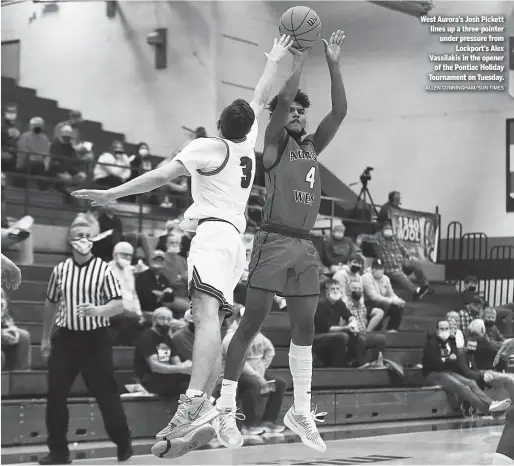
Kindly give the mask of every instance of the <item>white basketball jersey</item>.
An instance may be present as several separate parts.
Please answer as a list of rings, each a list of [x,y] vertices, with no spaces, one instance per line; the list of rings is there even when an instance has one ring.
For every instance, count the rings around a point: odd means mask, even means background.
[[[258,129],[256,121],[247,137],[240,141],[236,141],[219,138],[206,138],[198,139],[189,144],[176,158],[184,164],[191,176],[191,188],[193,204],[184,214],[184,220],[181,225],[184,230],[195,231],[199,221],[205,218],[217,218],[231,223],[243,234],[246,228],[246,207],[255,176],[255,145]]]

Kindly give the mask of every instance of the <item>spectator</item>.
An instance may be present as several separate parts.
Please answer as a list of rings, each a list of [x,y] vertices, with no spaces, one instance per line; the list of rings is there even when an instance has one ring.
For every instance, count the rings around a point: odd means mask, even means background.
[[[69,126],[71,129],[70,138],[71,136],[71,143],[74,147],[81,143],[80,127],[83,121],[81,112],[73,109],[70,113],[70,118],[57,124],[54,129],[54,139],[59,139],[62,132],[62,128],[65,126]]]
[[[19,265],[32,265],[34,261],[34,252],[32,232],[32,228],[34,220],[32,216],[25,216],[18,220],[13,219],[5,216],[6,210],[6,197],[4,192],[5,186],[5,177],[2,172],[2,181],[1,206],[2,210],[1,219],[1,246],[3,250],[9,250],[14,249],[20,251]]]
[[[362,278],[366,306],[371,317],[378,314],[374,309],[382,310],[384,315],[389,318],[387,329],[388,332],[397,332],[400,326],[403,317],[405,302],[395,294],[392,288],[389,277],[384,274],[384,268],[383,264],[380,260],[375,259],[372,264],[371,270],[365,273]],[[381,328],[383,322],[380,322],[377,328]]]
[[[341,325],[341,320],[354,320],[342,300],[342,293],[340,284],[335,280],[329,278],[326,282],[326,298],[319,301],[314,320],[315,332],[313,344],[313,353],[320,359],[324,366],[329,367],[345,367],[349,365],[347,358],[347,353],[351,332],[348,327]],[[357,339],[352,339],[354,345]]]
[[[251,343],[247,353],[247,357],[238,384],[245,418],[242,432],[243,436],[260,434],[264,431],[275,433],[283,432],[285,427],[277,424],[277,422],[287,385],[285,380],[279,377],[270,377],[267,372],[275,355],[275,350],[271,341],[259,332]],[[222,342],[222,352],[223,368],[228,346],[234,334],[238,327],[245,308],[241,306],[235,306],[231,324]],[[268,395],[268,398],[261,423],[258,422],[257,413],[257,408],[262,395]]]
[[[119,285],[107,263],[91,254],[93,228],[84,214],[79,214],[70,227],[69,240],[73,250],[72,256],[54,267],[49,281],[45,306],[41,346],[43,357],[48,358],[48,393],[46,409],[49,454],[39,460],[39,464],[70,464],[70,457],[67,439],[68,419],[67,397],[78,374],[82,375],[92,396],[96,398],[109,437],[117,446],[118,461],[127,461],[133,454],[129,430],[121,402],[114,373],[112,347],[108,331],[109,318],[123,311],[122,295]]]
[[[183,316],[186,311],[190,308],[190,304],[188,292],[188,276],[187,261],[180,254],[181,234],[173,230],[167,237],[165,259],[162,273],[167,279],[174,293],[174,299],[168,304],[170,309],[178,316]]]
[[[392,282],[412,292],[414,299],[421,299],[429,290],[429,283],[423,270],[418,262],[417,258],[410,256],[408,252],[403,246],[395,235],[390,221],[383,224],[382,230],[371,236],[366,235],[361,239],[372,243],[376,247],[378,258],[383,262],[385,270],[385,274],[390,278]],[[409,277],[413,272],[421,286],[416,286]]]
[[[472,320],[482,318],[484,303],[482,299],[477,295],[472,297],[469,303],[465,305],[464,309],[459,311],[459,324],[460,328],[466,338],[468,332],[468,327]]]
[[[173,291],[167,278],[162,273],[165,261],[165,255],[162,251],[156,250],[153,254],[150,261],[150,267],[146,270],[136,275],[136,289],[142,309],[145,313],[153,313],[154,310],[163,305],[167,307],[167,303],[170,303],[174,298]]]
[[[132,170],[131,179],[132,179],[153,169],[152,163],[150,159],[150,150],[148,144],[144,142],[140,142],[136,148],[136,153],[130,158],[131,172]]]
[[[444,390],[456,395],[462,400],[468,403],[474,408],[485,414],[504,412],[510,407],[510,400],[494,401],[487,396],[479,387],[476,381],[465,377],[461,374],[462,370],[458,360],[457,349],[454,342],[450,337],[449,325],[447,321],[440,321],[437,325],[437,334],[429,334],[424,349],[422,362],[423,368],[422,373],[431,384],[442,386]]]
[[[119,141],[114,141],[112,144],[111,152],[105,152],[100,155],[94,168],[93,177],[96,184],[102,187],[109,188],[118,186],[129,180],[132,174],[130,160],[126,153],[123,143]]]
[[[183,327],[175,332],[172,331],[173,335],[172,336],[173,341],[178,354],[181,360],[192,360],[194,338],[195,332],[195,328],[194,324],[191,310],[187,310],[185,314],[183,320],[185,324]]]
[[[150,392],[166,398],[176,398],[185,391],[189,383],[192,365],[191,360],[181,362],[170,334],[172,312],[164,308],[154,311],[152,328],[144,330],[136,344],[134,364],[135,372],[144,388]]]
[[[159,196],[161,200],[161,207],[166,208],[171,208],[175,204],[176,207],[180,209],[184,208],[188,205],[187,198],[190,191],[189,180],[189,176],[181,176],[169,182],[158,190]],[[157,166],[159,167],[168,163],[171,159],[165,159]]]
[[[499,329],[506,335],[513,335],[513,329],[514,304],[504,304],[504,305],[496,307],[496,313],[497,317],[496,324]],[[483,298],[478,294],[478,279],[473,276],[469,276],[464,279],[464,289],[461,293],[463,304],[466,305],[470,303],[474,297],[478,296],[482,299],[484,306],[487,304]]]
[[[111,333],[113,340],[113,344],[119,346],[133,346],[138,338],[141,330],[141,325],[144,320],[138,296],[136,290],[134,273],[131,266],[134,250],[131,244],[126,242],[120,242],[114,247],[113,254],[113,259],[109,264],[113,273],[120,285],[124,310],[123,312],[111,318]]]
[[[5,290],[2,287],[1,292],[1,336],[2,358],[2,370],[30,370],[31,366],[31,340],[29,332],[16,326],[8,311],[8,302]]]
[[[463,350],[465,347],[465,340],[463,332],[459,329],[459,314],[455,311],[449,311],[446,316],[446,320],[449,324],[450,332],[450,336],[455,339],[456,347],[459,350]]]
[[[378,215],[378,222],[383,223],[391,221],[391,208],[399,208],[401,201],[401,194],[397,191],[391,191],[388,196],[388,202],[383,205]]]
[[[341,269],[344,264],[347,264],[351,257],[357,254],[357,248],[351,238],[344,238],[345,230],[344,223],[333,227],[332,233],[331,237],[324,241],[323,246],[325,265],[334,273]]]
[[[44,121],[41,117],[35,117],[30,120],[29,126],[29,130],[21,135],[17,145],[18,152],[17,161],[17,171],[24,174],[37,175],[35,176],[46,177],[50,175],[50,141],[47,136],[43,131]],[[48,189],[48,184],[43,180],[39,179],[37,183],[40,189]]]
[[[73,128],[68,125],[64,125],[60,128],[61,132],[59,138],[54,140],[51,144],[50,148],[51,162],[51,174],[60,180],[56,185],[56,188],[65,195],[68,201],[74,201],[70,194],[72,188],[86,180],[85,166],[79,157],[75,148],[72,143]]]
[[[474,361],[475,365],[478,370],[488,370],[493,368],[493,362],[497,353],[502,346],[502,343],[490,340],[487,336],[484,320],[480,319],[474,319],[469,325],[467,342],[468,340],[468,349],[470,342],[475,343],[474,347],[475,351],[474,356]]]
[[[8,172],[15,172],[17,164],[17,144],[21,133],[17,121],[17,106],[14,104],[8,104],[5,108],[3,122],[1,132],[1,150],[2,170]]]
[[[351,337],[349,343],[349,348],[354,345],[356,349],[355,359],[358,367],[381,368],[385,367],[382,360],[384,351],[386,347],[386,340],[384,335],[368,333],[370,328],[371,320],[368,324],[367,315],[367,310],[363,300],[362,285],[358,282],[352,282],[350,285],[350,295],[342,300],[349,312],[346,321],[354,330],[352,337],[358,340],[353,344]],[[369,348],[372,352],[372,361],[369,365],[365,363],[366,353]],[[349,319],[350,315],[354,317],[355,321]]]
[[[166,221],[165,225],[165,229],[163,233],[159,235],[157,244],[155,248],[156,250],[160,250],[166,253],[166,244],[168,236],[172,231],[176,230],[182,232],[179,226],[180,222],[178,219],[175,219]]]
[[[340,283],[342,292],[344,297],[348,296],[349,292],[349,287],[351,283],[356,282],[362,284],[362,277],[361,273],[364,265],[364,261],[363,257],[359,254],[355,254],[349,257],[349,263],[345,265],[337,272],[333,275],[333,279]]]

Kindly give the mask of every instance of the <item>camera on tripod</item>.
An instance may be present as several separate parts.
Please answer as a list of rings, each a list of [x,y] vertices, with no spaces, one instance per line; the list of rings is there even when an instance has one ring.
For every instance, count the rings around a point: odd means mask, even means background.
[[[373,167],[367,166],[361,175],[360,178],[361,183],[365,186],[366,186],[368,182],[372,179],[371,176],[371,171],[375,170],[374,169]]]

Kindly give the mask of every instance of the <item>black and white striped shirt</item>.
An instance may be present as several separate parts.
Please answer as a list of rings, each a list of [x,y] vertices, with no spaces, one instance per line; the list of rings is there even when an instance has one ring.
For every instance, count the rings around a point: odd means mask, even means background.
[[[86,331],[109,326],[109,319],[104,317],[77,317],[77,305],[87,303],[97,306],[104,305],[114,299],[121,299],[121,289],[108,264],[98,257],[94,257],[89,261],[83,264],[78,264],[71,258],[60,263],[54,267],[47,289],[47,298],[50,302],[58,303],[58,311],[55,321],[56,326],[72,330]]]

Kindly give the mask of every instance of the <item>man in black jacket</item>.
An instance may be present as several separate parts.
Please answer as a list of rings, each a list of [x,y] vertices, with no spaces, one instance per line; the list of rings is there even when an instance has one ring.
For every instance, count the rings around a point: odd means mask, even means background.
[[[459,361],[457,350],[454,340],[450,338],[449,323],[446,321],[440,321],[437,325],[437,333],[428,335],[422,358],[423,374],[430,383],[435,385],[439,385],[445,390],[456,395],[462,400],[467,402],[473,407],[485,414],[501,413],[507,410],[511,406],[511,401],[507,399],[502,401],[494,401],[487,396],[479,387],[476,381],[464,376],[461,363]]]

